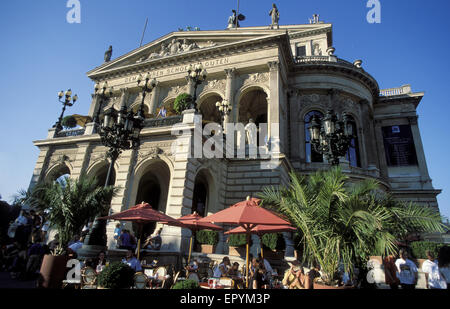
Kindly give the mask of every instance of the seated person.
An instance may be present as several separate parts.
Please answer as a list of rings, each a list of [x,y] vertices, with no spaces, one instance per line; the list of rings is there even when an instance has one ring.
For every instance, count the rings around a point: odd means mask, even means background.
[[[162,239],[160,235],[162,230],[162,228],[159,228],[155,234],[147,238],[145,242],[144,243],[143,248],[145,248],[153,250],[160,250],[162,242]]]
[[[132,236],[128,230],[127,229],[123,229],[119,238],[120,240],[120,244],[119,249],[128,249],[133,250],[135,247],[135,241],[134,241]]]
[[[127,250],[126,256],[123,260],[122,258],[122,262],[129,265],[135,272],[139,272],[142,271],[142,267],[140,262],[134,255],[133,251],[129,249],[130,250]]]
[[[266,272],[265,265],[264,267],[264,262],[260,261],[256,264],[255,270],[251,279],[251,288],[254,289],[261,289],[266,285],[268,284],[264,277]]]
[[[295,260],[291,263],[291,267],[285,273],[284,277],[282,281],[282,284],[289,289],[305,289],[305,282],[310,280],[306,280],[306,277],[303,272],[303,268],[299,262],[299,261]],[[309,289],[309,285],[308,283],[308,287]]]
[[[225,256],[222,261],[214,270],[214,272],[213,277],[218,278],[223,277],[227,277],[230,266],[230,260],[228,256]]]
[[[106,258],[106,254],[105,251],[100,251],[97,256],[96,258],[86,260],[85,265],[90,267],[99,272],[103,269],[104,265],[105,267],[107,262]]]
[[[185,268],[188,272],[197,272],[198,270],[198,261],[195,259],[191,261]]]
[[[238,262],[234,262],[228,272],[228,276],[232,278],[234,282],[234,287],[232,288],[243,288],[243,279],[242,274],[239,270],[239,266],[240,266]]]

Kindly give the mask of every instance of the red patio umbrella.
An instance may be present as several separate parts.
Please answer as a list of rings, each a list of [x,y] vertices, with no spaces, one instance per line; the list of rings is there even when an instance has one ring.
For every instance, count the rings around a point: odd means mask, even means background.
[[[261,239],[261,236],[267,233],[289,232],[297,231],[296,230],[296,228],[288,225],[278,225],[274,226],[270,225],[258,225],[251,229],[251,234],[255,234],[259,236]],[[242,227],[240,226],[238,227],[223,233],[227,235],[232,234],[244,234],[248,232]],[[263,251],[261,246],[261,255],[263,258]]]
[[[176,219],[178,222],[182,223],[183,227],[187,228],[191,230],[192,234],[190,238],[188,262],[189,265],[190,261],[192,249],[192,241],[194,233],[200,230],[208,229],[215,230],[223,230],[223,228],[214,224],[207,222],[199,222],[199,220],[204,218],[197,213],[195,212],[192,214],[188,215]],[[173,224],[168,222],[168,226]]]
[[[163,213],[153,209],[150,204],[143,202],[124,211],[108,216],[98,218],[100,219],[109,220],[132,221],[139,224],[139,233],[137,257],[139,259],[140,252],[141,232],[141,228],[143,224],[150,222],[161,222],[177,226],[184,226],[175,219]]]
[[[213,222],[211,223],[219,222],[221,223],[238,225],[244,229],[247,237],[246,254],[246,272],[247,288],[248,286],[248,268],[249,243],[251,235],[251,230],[258,225],[283,225],[285,226],[291,224],[287,221],[282,219],[280,216],[273,212],[259,206],[261,199],[246,197],[248,198],[244,201],[239,202],[223,210],[199,220],[199,222]]]

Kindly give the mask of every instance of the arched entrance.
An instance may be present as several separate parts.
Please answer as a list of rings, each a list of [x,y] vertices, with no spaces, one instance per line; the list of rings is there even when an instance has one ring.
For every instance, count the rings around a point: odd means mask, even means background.
[[[105,185],[108,171],[109,167],[109,162],[105,161],[98,163],[91,167],[87,173],[87,176],[96,178],[98,186],[101,187]],[[113,167],[108,185],[114,185],[116,177],[115,168]]]
[[[148,165],[144,170],[139,180],[135,201],[135,205],[144,202],[149,203],[154,209],[165,213],[170,182],[170,170],[168,166],[164,161],[157,159]],[[143,238],[153,233],[156,223],[150,223],[143,226]],[[137,226],[133,225],[133,230],[137,236]]]
[[[257,126],[262,123],[267,123],[267,112],[268,110],[267,95],[262,89],[258,88],[254,88],[244,93],[241,98],[239,102],[239,110],[238,121],[244,124],[248,123],[250,119],[254,119],[253,120]]]
[[[68,176],[69,178],[71,174],[69,167],[65,164],[60,164],[51,168],[45,178],[45,182],[51,182],[55,181],[59,183],[64,186],[65,184],[65,180]]]
[[[216,105],[217,102],[222,102],[222,97],[216,93],[212,93],[199,100],[199,110],[202,115],[202,117],[203,123],[207,123],[212,122],[216,123],[221,124],[221,116],[218,109]]]

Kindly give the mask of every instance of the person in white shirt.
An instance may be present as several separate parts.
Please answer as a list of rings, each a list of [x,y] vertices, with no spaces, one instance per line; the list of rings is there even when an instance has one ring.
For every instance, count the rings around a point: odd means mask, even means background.
[[[425,274],[426,280],[426,285],[428,289],[447,289],[447,284],[445,278],[441,273],[438,265],[435,261],[434,255],[431,251],[427,251],[426,253],[428,259],[424,262],[422,266],[422,270]]]
[[[217,278],[224,277],[228,275],[228,271],[231,265],[229,257],[225,256],[222,261],[214,270],[214,272],[213,277]]]
[[[23,225],[27,225],[28,221],[24,214],[25,214],[24,211],[21,211],[19,216],[17,217],[15,222],[20,226]]]
[[[401,287],[403,289],[415,289],[418,277],[418,270],[416,266],[412,261],[408,259],[408,254],[405,249],[401,249],[399,254],[400,258],[396,260],[395,264],[397,268],[397,277],[399,278]]]
[[[127,250],[126,258],[122,259],[122,262],[130,266],[135,272],[139,272],[142,271],[142,267],[140,262],[134,255],[132,250]]]

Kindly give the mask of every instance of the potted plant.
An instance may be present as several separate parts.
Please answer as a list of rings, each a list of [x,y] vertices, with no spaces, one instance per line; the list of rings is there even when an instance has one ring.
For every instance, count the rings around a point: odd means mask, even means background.
[[[200,246],[200,251],[203,253],[210,254],[214,253],[219,239],[219,236],[217,231],[205,230],[201,230],[196,233],[196,239],[198,243]]]
[[[40,271],[40,278],[37,285],[46,288],[60,288],[66,272],[66,265],[68,258],[66,249],[69,242],[75,235],[80,235],[82,228],[99,214],[108,209],[110,201],[118,190],[112,186],[104,187],[98,184],[96,179],[82,176],[77,179],[67,178],[49,183],[42,183],[37,185],[31,190],[25,192],[21,192],[21,196],[18,201],[40,211],[48,210],[48,219],[50,223],[50,227],[57,231],[59,238],[58,240],[59,244],[51,253],[44,256]]]
[[[119,261],[115,262],[112,262],[101,271],[97,278],[97,284],[99,288],[105,289],[128,289],[134,285],[134,279],[135,271],[128,265]]]
[[[173,285],[171,289],[200,289],[199,283],[197,281],[188,279],[187,280],[179,281],[175,284]]]
[[[261,238],[261,245],[264,255],[264,257],[269,259],[280,260],[283,258],[284,254],[283,250],[285,249],[285,243],[284,239],[283,234],[279,233],[266,233],[268,234],[264,234]]]
[[[74,116],[72,115],[67,115],[69,116],[65,116],[62,120],[62,125],[66,130],[74,128],[77,126],[77,122]]]
[[[229,248],[229,255],[232,256],[244,256],[246,252],[246,247],[245,249],[246,243],[246,234],[232,234],[228,237],[227,241]]]
[[[309,177],[290,172],[290,178],[291,182],[289,187],[271,188],[265,188],[260,196],[264,207],[279,211],[288,217],[291,223],[301,230],[303,250],[302,254],[303,262],[309,264],[316,262],[320,265],[323,285],[318,287],[335,288],[339,280],[340,270],[347,272],[352,279],[356,267],[367,264],[370,256],[377,255],[391,254],[397,251],[396,240],[412,232],[420,232],[443,231],[441,216],[432,209],[411,204],[406,204],[395,200],[388,194],[382,194],[378,183],[374,180],[366,180],[355,184],[337,167],[330,170],[317,172]]]
[[[189,108],[193,98],[192,97],[190,94],[184,93],[180,93],[176,98],[173,104],[173,108],[176,113],[179,114],[180,114],[185,110]]]

